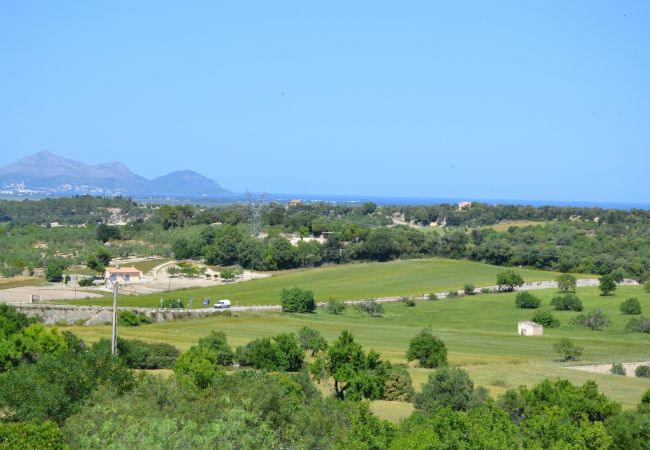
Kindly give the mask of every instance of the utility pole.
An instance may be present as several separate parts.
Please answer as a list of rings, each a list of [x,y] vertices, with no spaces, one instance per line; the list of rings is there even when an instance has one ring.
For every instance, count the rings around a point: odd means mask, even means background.
[[[112,355],[117,356],[117,320],[118,312],[117,305],[118,291],[119,283],[115,274],[112,274],[110,277],[106,278],[109,282],[110,281],[113,287],[113,303],[112,326],[111,353]]]

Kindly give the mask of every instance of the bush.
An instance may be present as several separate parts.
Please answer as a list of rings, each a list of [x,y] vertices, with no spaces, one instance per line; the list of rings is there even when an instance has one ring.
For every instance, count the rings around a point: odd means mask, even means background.
[[[650,279],[645,282],[644,287],[645,292],[650,293]]]
[[[415,307],[416,305],[416,303],[414,299],[410,297],[402,297],[401,302],[406,306],[411,307]]]
[[[342,314],[345,310],[347,306],[344,302],[340,301],[338,301],[332,298],[333,299],[328,300],[327,305],[326,303],[325,309],[329,314],[333,314],[335,315]]]
[[[5,449],[49,449],[53,450],[66,448],[61,430],[54,422],[50,421],[40,422],[34,420],[29,422],[20,422],[14,423],[0,422],[0,448]]]
[[[321,351],[325,351],[328,347],[327,341],[325,339],[318,330],[313,329],[305,326],[300,329],[298,333],[298,339],[302,348],[305,350],[311,350],[311,356],[314,357]]]
[[[570,321],[572,325],[574,325],[587,327],[593,330],[599,330],[606,327],[611,323],[609,318],[602,309],[596,309],[584,314],[580,314]]]
[[[236,353],[236,358],[241,365],[253,367],[260,370],[277,371],[298,371],[302,368],[304,361],[304,352],[299,346],[294,334],[280,334],[271,340],[267,338],[256,339],[243,346],[237,348]]]
[[[576,279],[573,275],[569,274],[563,274],[558,276],[556,280],[558,285],[558,288],[562,293],[575,292],[577,283]]]
[[[446,297],[449,298],[454,298],[458,297],[458,291],[454,290],[448,291]]]
[[[635,370],[635,376],[637,377],[646,378],[650,378],[650,366],[644,365],[639,365]]]
[[[488,294],[492,292],[492,290],[488,287],[484,287],[480,289],[480,292],[484,294]]]
[[[535,309],[539,307],[542,301],[529,292],[525,291],[517,293],[515,300],[516,305],[518,308],[531,309]]]
[[[93,286],[94,278],[95,277],[82,277],[77,280],[77,283],[79,287],[88,287]]]
[[[150,343],[137,340],[129,340],[118,338],[118,344],[117,349],[119,358],[128,367],[132,369],[141,369],[145,370],[162,369],[172,369],[177,360],[180,355],[180,351],[172,345],[164,343]],[[92,346],[91,350],[96,353],[101,354],[110,354],[111,344],[110,340],[106,339],[101,339]]]
[[[574,361],[578,360],[581,356],[583,352],[583,348],[576,345],[568,338],[561,338],[558,342],[553,345],[553,348],[556,353],[560,354],[560,361]]]
[[[620,375],[624,376],[626,375],[626,371],[622,364],[620,363],[613,363],[609,373],[616,375]]]
[[[213,352],[215,352],[218,364],[222,366],[231,366],[234,360],[235,354],[227,342],[227,339],[225,333],[221,331],[212,331],[211,334],[203,338],[199,339],[198,343],[199,347],[205,348]]]
[[[423,329],[410,341],[406,356],[408,361],[419,360],[420,366],[427,368],[434,368],[442,365],[446,365],[447,361],[447,351],[446,346],[442,340],[432,334],[431,329]]]
[[[617,287],[614,277],[610,274],[611,275],[604,275],[600,277],[599,282],[599,287],[601,291],[601,295],[605,296],[609,295],[615,291]]]
[[[475,293],[475,287],[473,284],[469,283],[468,283],[464,285],[464,291],[466,295],[474,295]]]
[[[151,323],[154,321],[150,318],[143,314],[134,312],[132,311],[124,310],[122,311],[118,311],[118,324],[121,326],[133,327]]]
[[[415,396],[414,405],[417,410],[429,413],[432,413],[443,408],[447,408],[457,411],[466,411],[471,407],[475,400],[474,389],[474,384],[466,371],[456,368],[443,367],[430,374],[428,380],[422,387],[422,391]]]
[[[162,303],[162,308],[184,308],[184,304],[182,300],[180,299],[164,299]]]
[[[53,282],[59,282],[63,280],[63,274],[65,267],[64,262],[57,260],[49,262],[46,266],[45,271],[45,277],[46,281]]]
[[[407,369],[402,366],[392,366],[389,371],[385,387],[384,395],[383,399],[391,401],[409,402],[412,401],[414,394],[411,377]]]
[[[513,270],[507,270],[506,272],[502,272],[497,274],[496,278],[496,282],[498,286],[500,291],[510,292],[514,290],[514,288],[523,285],[524,281],[521,275]]]
[[[636,318],[631,318],[626,325],[626,330],[633,332],[650,333],[650,319],[643,316]]]
[[[539,324],[547,328],[556,328],[560,326],[560,321],[556,318],[553,315],[550,311],[536,311],[531,320],[534,322]]]
[[[205,348],[197,346],[193,346],[178,359],[174,367],[174,371],[178,380],[183,383],[186,383],[199,389],[204,389],[215,383],[218,378],[223,375],[223,371],[218,364],[216,353]]]
[[[314,296],[312,290],[304,290],[297,287],[289,289],[283,289],[281,293],[282,312],[293,312],[304,313],[313,312],[316,308],[316,304],[314,300]]]
[[[438,297],[436,293],[429,293],[427,296],[428,300],[433,301],[439,300],[438,299]]]
[[[567,293],[562,295],[556,296],[551,300],[551,304],[555,310],[568,311],[582,311],[583,309],[582,303],[580,299],[575,294]]]
[[[620,309],[624,315],[636,315],[641,314],[641,308],[640,303],[638,299],[634,297],[630,297],[620,304]]]
[[[384,309],[382,305],[378,303],[373,299],[368,300],[363,302],[357,303],[357,307],[359,311],[364,312],[371,316],[382,316],[384,313]]]

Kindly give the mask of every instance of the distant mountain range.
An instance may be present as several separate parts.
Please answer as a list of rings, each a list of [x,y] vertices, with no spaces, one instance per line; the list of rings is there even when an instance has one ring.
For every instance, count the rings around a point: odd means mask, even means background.
[[[189,170],[177,171],[149,180],[134,173],[121,162],[113,162],[95,165],[88,165],[81,162],[63,158],[46,151],[42,151],[26,157],[14,163],[0,167],[0,191],[6,195],[23,195],[36,194],[55,195],[78,194],[152,196],[194,196],[198,197],[229,196],[232,192],[223,188],[215,181]]]

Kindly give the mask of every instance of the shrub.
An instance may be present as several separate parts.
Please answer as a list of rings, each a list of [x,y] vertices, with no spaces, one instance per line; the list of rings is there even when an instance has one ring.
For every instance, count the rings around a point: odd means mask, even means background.
[[[314,300],[314,296],[312,290],[304,290],[297,287],[289,289],[283,289],[281,293],[282,312],[292,312],[304,313],[313,312],[316,308],[316,304]]]
[[[631,318],[626,325],[626,330],[628,331],[635,332],[650,333],[650,319],[643,316],[636,318]]]
[[[608,326],[610,322],[608,316],[600,309],[596,309],[584,314],[580,314],[573,319],[570,324],[587,327],[593,330],[599,330],[604,328]]]
[[[164,343],[149,343],[138,340],[129,340],[118,338],[118,342],[117,351],[119,359],[128,367],[132,369],[142,369],[146,370],[159,369],[171,369],[180,355],[180,351],[172,345]],[[111,344],[110,340],[106,339],[101,339],[91,347],[92,352],[99,354],[110,354]]]
[[[45,271],[45,277],[46,281],[53,282],[59,282],[63,280],[63,273],[65,266],[63,262],[58,260],[49,262],[46,266]]]
[[[650,366],[646,365],[639,365],[635,370],[635,376],[637,377],[646,378],[650,378]]]
[[[178,380],[184,383],[187,383],[200,389],[204,389],[216,382],[217,378],[223,374],[223,369],[218,365],[216,353],[205,348],[197,346],[193,346],[178,359],[174,367],[174,371]]]
[[[241,365],[254,367],[261,370],[276,371],[280,370],[285,371],[298,371],[302,368],[304,360],[304,351],[299,346],[294,334],[280,334],[272,339],[266,338],[257,339],[248,343],[244,346],[238,347],[236,351],[236,358]]]
[[[617,268],[613,270],[612,270],[610,274],[612,277],[615,283],[619,283],[623,281],[624,280],[626,275],[625,271],[621,268]]]
[[[525,291],[517,293],[515,300],[516,306],[519,308],[530,309],[534,309],[539,307],[542,301],[529,292]]]
[[[615,291],[617,287],[614,277],[610,274],[611,275],[604,275],[600,277],[599,282],[599,287],[601,291],[601,295],[605,296],[609,295]]]
[[[429,293],[427,297],[428,299],[429,300],[434,301],[438,300],[438,297],[436,293]]]
[[[442,340],[432,334],[432,330],[427,328],[422,330],[414,337],[410,341],[406,356],[408,361],[419,360],[420,366],[427,368],[434,368],[447,363],[447,351],[446,346]]]
[[[524,281],[521,275],[513,270],[507,270],[506,272],[502,272],[497,274],[496,278],[496,282],[498,286],[500,291],[510,292],[514,290],[514,288],[523,285]]]
[[[620,309],[624,315],[636,315],[641,314],[641,308],[640,303],[638,299],[634,297],[630,297],[620,304]]]
[[[180,299],[164,299],[162,303],[162,308],[184,308],[184,304],[182,300]]]
[[[92,286],[94,281],[94,277],[83,277],[77,280],[78,287],[88,287]]]
[[[0,422],[0,448],[5,449],[63,449],[67,448],[64,442],[62,431],[54,422],[50,421],[41,422],[36,421],[11,423],[12,422]]]
[[[133,327],[151,323],[154,321],[150,318],[143,314],[127,310],[122,311],[118,311],[118,324],[122,326]]]
[[[644,287],[645,292],[650,293],[650,279],[649,279],[645,282]]]
[[[551,300],[551,304],[555,310],[568,311],[582,311],[583,309],[582,303],[580,299],[575,294],[571,293],[567,293],[562,295],[556,296]]]
[[[560,361],[574,361],[579,359],[583,352],[583,348],[576,345],[568,338],[561,338],[558,342],[553,345],[554,351],[560,355]]]
[[[401,302],[406,306],[411,307],[415,307],[416,305],[416,303],[414,299],[410,297],[402,297]]]
[[[492,290],[488,287],[484,287],[480,289],[480,292],[484,294],[487,294],[492,292]]]
[[[575,292],[577,283],[576,279],[573,275],[569,274],[563,274],[558,276],[556,280],[558,285],[558,288],[562,293]]]
[[[382,316],[384,313],[384,309],[382,305],[378,303],[373,299],[368,300],[363,302],[357,303],[357,307],[359,311],[364,312],[371,316]]]
[[[473,284],[469,283],[468,283],[464,285],[464,291],[466,295],[474,295],[475,293],[475,287]]]
[[[298,339],[302,348],[305,350],[311,350],[311,355],[312,357],[316,356],[319,352],[326,350],[328,346],[327,342],[318,330],[313,329],[305,326],[300,329],[298,333]]]
[[[233,363],[235,355],[232,349],[227,342],[227,339],[225,333],[221,331],[212,331],[211,334],[203,338],[199,339],[198,343],[199,347],[205,348],[216,353],[217,363],[222,366],[231,366]]]
[[[458,297],[458,292],[456,290],[452,290],[448,292],[446,297],[449,298],[454,298]]]
[[[616,375],[620,375],[624,376],[626,375],[626,371],[622,364],[620,363],[613,363],[609,373]]]
[[[414,391],[410,374],[406,368],[402,366],[392,366],[389,371],[385,387],[384,396],[382,399],[392,401],[411,402],[414,395]]]
[[[456,368],[443,367],[430,374],[428,380],[422,387],[422,391],[415,396],[414,404],[416,409],[424,412],[431,413],[443,408],[447,408],[457,411],[466,411],[471,407],[474,401],[474,384],[466,371]]]
[[[342,314],[345,310],[347,306],[344,302],[335,300],[336,299],[330,299],[325,307],[326,311],[330,314],[339,315],[337,314]]]
[[[540,324],[547,328],[556,328],[560,326],[560,321],[556,318],[553,315],[550,311],[536,311],[531,320],[536,323]]]

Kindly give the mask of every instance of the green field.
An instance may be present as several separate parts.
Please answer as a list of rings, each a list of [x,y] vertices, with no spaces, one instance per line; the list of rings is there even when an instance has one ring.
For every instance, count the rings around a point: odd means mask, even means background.
[[[320,310],[314,314],[242,313],[227,317],[215,316],[203,319],[174,321],[133,328],[120,328],[120,335],[124,337],[172,343],[184,351],[212,330],[224,330],[233,346],[241,345],[255,338],[271,336],[283,332],[294,332],[304,325],[319,329],[330,342],[344,329],[351,330],[358,341],[367,348],[373,348],[394,363],[404,363],[409,340],[422,328],[430,326],[448,345],[450,363],[467,369],[477,384],[485,386],[494,395],[523,384],[532,385],[548,377],[566,378],[577,384],[594,378],[606,394],[629,408],[637,404],[644,391],[650,388],[650,380],[591,373],[571,370],[554,361],[552,346],[560,337],[569,337],[585,349],[582,364],[641,361],[650,361],[650,335],[625,332],[624,326],[628,318],[619,312],[619,304],[629,296],[638,296],[645,314],[650,314],[650,295],[639,286],[620,286],[615,296],[601,297],[597,288],[582,288],[577,291],[586,309],[601,308],[613,319],[611,325],[601,332],[569,326],[569,320],[577,314],[570,312],[553,312],[563,322],[559,329],[547,329],[542,337],[521,337],[516,334],[517,321],[530,319],[533,311],[517,309],[514,304],[514,294],[487,294],[436,301],[418,301],[416,307],[407,307],[401,303],[385,304],[385,317],[368,317],[350,308],[341,316],[330,315]],[[90,342],[110,335],[110,326],[68,328]],[[411,371],[416,389],[425,381],[429,371],[413,366]],[[535,291],[543,301],[542,307],[547,307],[556,290]],[[374,410],[388,410],[381,416],[392,417],[390,409],[383,402],[372,405]],[[409,408],[401,404],[392,414],[399,416]]]
[[[408,260],[381,263],[363,263],[331,266],[313,269],[296,270],[276,273],[273,277],[206,288],[187,289],[142,296],[121,296],[120,306],[139,306],[158,307],[161,299],[181,299],[187,304],[187,299],[194,298],[194,307],[201,307],[199,299],[208,298],[215,300],[221,298],[231,299],[233,305],[254,305],[279,304],[281,289],[294,286],[313,290],[317,301],[325,301],[330,298],[349,300],[376,297],[412,295],[421,295],[425,293],[462,289],[465,283],[473,283],[476,287],[494,285],[497,273],[506,270],[502,267],[467,261],[436,258],[432,259]],[[525,269],[517,269],[527,281],[555,280],[558,273]],[[107,305],[112,304],[110,299],[92,299],[75,302],[63,302],[88,305]]]

